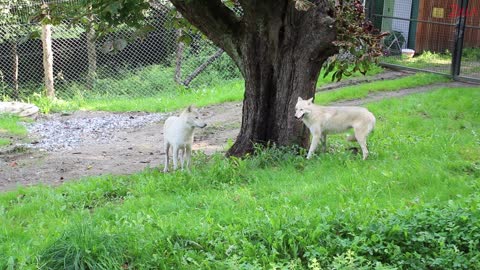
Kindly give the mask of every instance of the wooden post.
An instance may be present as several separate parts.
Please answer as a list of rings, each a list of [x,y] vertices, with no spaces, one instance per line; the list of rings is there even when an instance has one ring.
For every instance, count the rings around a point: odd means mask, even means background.
[[[11,50],[13,58],[12,64],[13,77],[14,91],[12,97],[15,101],[16,100],[19,98],[19,93],[18,76],[19,58],[18,56],[17,45],[16,41],[12,41],[11,45],[12,45]]]
[[[46,95],[51,98],[55,97],[53,67],[53,59],[52,40],[51,33],[52,35],[51,24],[42,24],[42,37],[41,35],[43,50],[43,58],[44,74],[44,78],[46,90]]]
[[[44,77],[45,85],[48,97],[55,97],[53,69],[53,53],[52,46],[51,29],[51,25],[45,23],[42,27],[42,35],[43,55]]]
[[[95,30],[93,27],[94,18],[92,14],[88,15],[89,24],[89,28],[86,35],[87,51],[88,62],[87,85],[88,89],[93,89],[96,81],[97,75],[96,71],[97,67],[97,63],[96,42],[95,44],[96,36]],[[92,5],[89,5],[88,9],[91,14]]]
[[[176,62],[175,77],[174,79],[177,84],[182,84],[181,79],[181,71],[182,63],[184,48],[184,44],[181,40],[180,42],[179,40],[182,34],[182,30],[178,28],[177,33],[177,40],[178,40],[176,56]]]

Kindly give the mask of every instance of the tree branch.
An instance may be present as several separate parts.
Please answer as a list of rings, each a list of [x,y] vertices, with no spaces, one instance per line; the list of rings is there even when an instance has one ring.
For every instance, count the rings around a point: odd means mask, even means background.
[[[241,59],[239,47],[239,33],[241,33],[241,18],[236,16],[235,13],[222,3],[221,0],[171,0],[171,2],[177,9],[190,23],[196,27],[214,43],[225,51],[235,62],[241,70],[243,65]]]

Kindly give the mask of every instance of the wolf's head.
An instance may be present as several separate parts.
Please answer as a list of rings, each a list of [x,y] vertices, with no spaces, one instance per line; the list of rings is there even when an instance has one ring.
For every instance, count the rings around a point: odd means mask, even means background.
[[[297,119],[301,119],[310,113],[311,113],[311,107],[313,99],[313,98],[307,99],[309,100],[304,100],[300,97],[298,97],[298,99],[297,103],[295,107],[295,116]]]
[[[186,118],[187,124],[192,127],[204,128],[208,125],[201,119],[201,116],[199,112],[191,105],[189,107],[182,112],[182,116]]]

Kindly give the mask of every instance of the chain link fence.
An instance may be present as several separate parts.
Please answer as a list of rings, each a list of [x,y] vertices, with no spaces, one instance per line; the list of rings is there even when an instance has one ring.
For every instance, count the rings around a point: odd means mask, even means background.
[[[428,71],[448,75],[457,78],[475,81],[480,81],[480,0],[440,0],[432,1],[410,0],[367,0],[367,9],[369,16],[376,28],[389,34],[383,39],[384,53],[380,63],[388,66]]]
[[[93,33],[79,27],[73,27],[67,24],[52,26],[52,39],[53,65],[55,96],[62,99],[81,98],[140,97],[151,97],[167,91],[178,91],[179,87],[196,88],[207,87],[227,81],[241,79],[240,72],[228,55],[198,34],[189,34],[191,41],[188,45],[178,41],[180,31],[170,26],[175,13],[171,13],[171,7],[166,2],[155,2],[151,7],[148,19],[153,29],[144,39],[136,38],[132,30],[120,27],[116,32],[97,40],[92,39]],[[3,7],[3,12],[10,12],[10,20],[0,20],[0,100],[27,99],[33,95],[41,95],[45,93],[42,40],[31,33],[39,32],[41,25],[28,23],[28,18],[21,13],[23,9],[16,6]],[[26,6],[32,10],[35,6]],[[127,44],[124,40],[131,40]]]

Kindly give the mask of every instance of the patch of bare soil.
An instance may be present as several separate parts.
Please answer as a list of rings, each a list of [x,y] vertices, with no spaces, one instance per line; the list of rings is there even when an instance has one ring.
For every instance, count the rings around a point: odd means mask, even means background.
[[[51,185],[59,184],[65,181],[91,176],[110,174],[121,175],[138,172],[148,167],[162,167],[164,159],[163,144],[163,121],[155,121],[139,127],[129,128],[118,130],[106,140],[104,139],[99,141],[97,137],[84,136],[83,140],[66,148],[50,151],[33,148],[18,147],[0,152],[0,191],[10,190],[19,185],[25,186],[39,184],[41,183]],[[207,107],[199,109],[208,125],[203,129],[197,129],[195,135],[194,150],[201,150],[208,154],[224,150],[228,139],[235,139],[240,126],[241,116],[241,103],[226,103]],[[80,111],[68,116],[56,115],[42,121],[66,123],[66,121],[92,119],[106,116],[114,113],[100,112],[84,112]],[[59,125],[58,131],[69,137],[68,126]],[[130,118],[135,119],[138,113],[124,113]],[[33,141],[40,140],[42,138],[32,138]]]
[[[9,151],[0,152],[0,191],[12,190],[18,185],[33,185],[41,183],[51,185],[56,185],[68,180],[80,179],[84,177],[109,174],[120,175],[135,173],[148,167],[161,169],[164,161],[163,144],[163,120],[153,117],[151,122],[132,127],[124,128],[120,124],[108,123],[101,124],[112,128],[113,132],[101,136],[102,140],[95,136],[89,136],[101,129],[91,130],[80,136],[81,140],[75,140],[66,147],[58,147],[48,151],[35,148],[18,147]],[[196,130],[194,150],[201,150],[208,154],[224,150],[227,140],[236,138],[240,127],[242,110],[241,103],[226,103],[200,108],[208,125],[206,128]],[[134,121],[136,117],[149,115],[145,113],[130,113],[84,112],[80,111],[68,116],[54,115],[41,121],[49,121],[56,124],[55,129],[65,137],[71,136],[76,129],[66,124],[70,121],[83,122],[89,125],[89,119],[95,119],[114,115]],[[339,102],[334,105],[357,105],[388,98],[394,98],[414,93],[423,92],[445,87],[472,86],[464,83],[454,82],[390,92],[375,93],[363,99]],[[38,140],[42,143],[40,138],[32,138],[33,141]]]

